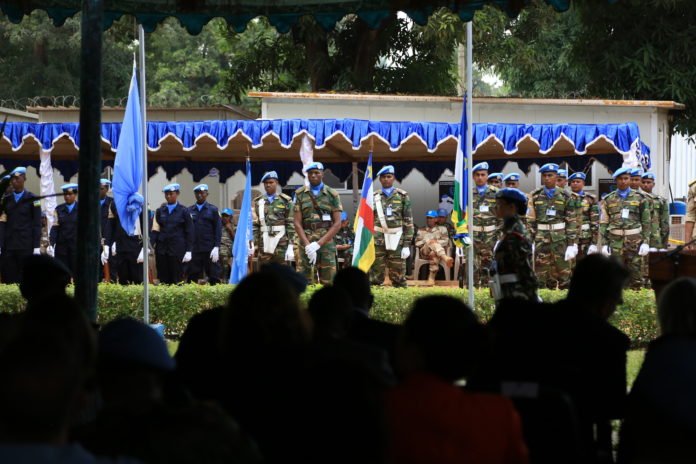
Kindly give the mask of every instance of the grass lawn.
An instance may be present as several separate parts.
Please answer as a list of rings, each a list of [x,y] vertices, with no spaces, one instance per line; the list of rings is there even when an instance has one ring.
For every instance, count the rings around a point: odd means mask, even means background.
[[[170,356],[174,356],[177,350],[179,342],[178,340],[166,340],[167,345]]]

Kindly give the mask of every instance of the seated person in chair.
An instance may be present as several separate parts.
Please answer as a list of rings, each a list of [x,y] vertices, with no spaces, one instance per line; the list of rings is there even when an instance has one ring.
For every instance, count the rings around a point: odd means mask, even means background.
[[[449,246],[449,241],[447,229],[444,226],[438,225],[438,215],[436,210],[429,210],[426,215],[427,227],[418,229],[415,245],[418,249],[421,257],[430,261],[429,266],[429,271],[428,285],[434,285],[440,262],[442,259],[449,268],[453,263],[453,258],[447,255],[445,248]]]

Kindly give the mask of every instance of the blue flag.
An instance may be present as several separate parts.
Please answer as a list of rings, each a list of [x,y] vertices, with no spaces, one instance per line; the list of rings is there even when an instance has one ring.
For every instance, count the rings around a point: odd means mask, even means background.
[[[233,260],[229,283],[234,284],[238,283],[247,275],[248,241],[252,240],[252,219],[251,196],[251,172],[249,159],[246,160],[246,181],[242,204],[236,231],[233,247]]]
[[[141,186],[143,178],[143,147],[144,139],[142,131],[142,121],[136,68],[134,67],[124,118],[117,146],[112,183],[113,197],[122,227],[129,236],[133,236],[137,222],[143,206],[143,198],[138,192]]]

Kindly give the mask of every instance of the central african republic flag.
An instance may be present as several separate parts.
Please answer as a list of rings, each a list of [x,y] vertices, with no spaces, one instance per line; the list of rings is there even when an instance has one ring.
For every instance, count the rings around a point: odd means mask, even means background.
[[[364,179],[360,203],[354,226],[355,237],[353,258],[352,265],[367,273],[375,260],[374,233],[373,183],[372,164],[372,153],[370,153]]]
[[[467,160],[470,155],[467,151],[466,141],[467,133],[467,123],[466,114],[467,100],[465,95],[462,116],[460,127],[460,134],[457,148],[455,166],[454,197],[453,207],[451,218],[453,224],[455,228],[454,242],[457,247],[461,247],[470,244],[467,215],[468,195],[470,195],[468,181],[469,177],[467,167]]]

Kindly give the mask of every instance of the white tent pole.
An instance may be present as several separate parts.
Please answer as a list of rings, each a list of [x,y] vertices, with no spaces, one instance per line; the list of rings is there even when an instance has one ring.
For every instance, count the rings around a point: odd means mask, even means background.
[[[467,22],[466,47],[466,107],[467,133],[466,141],[467,159],[468,192],[467,199],[467,215],[470,235],[473,243],[468,248],[468,258],[467,262],[468,272],[468,303],[471,309],[474,310],[474,249],[473,242],[474,238],[473,229],[473,198],[471,185],[473,160],[472,140],[473,138],[472,109],[473,93],[473,81],[472,77],[473,71],[473,64],[472,60],[473,50],[473,42],[472,21]]]
[[[143,319],[146,324],[149,324],[149,226],[148,191],[147,133],[146,88],[145,59],[145,37],[142,25],[138,25],[138,31],[139,47],[140,103],[143,144],[142,148],[143,152],[143,172],[142,185],[143,207],[143,216],[144,220],[142,225],[143,255]]]

